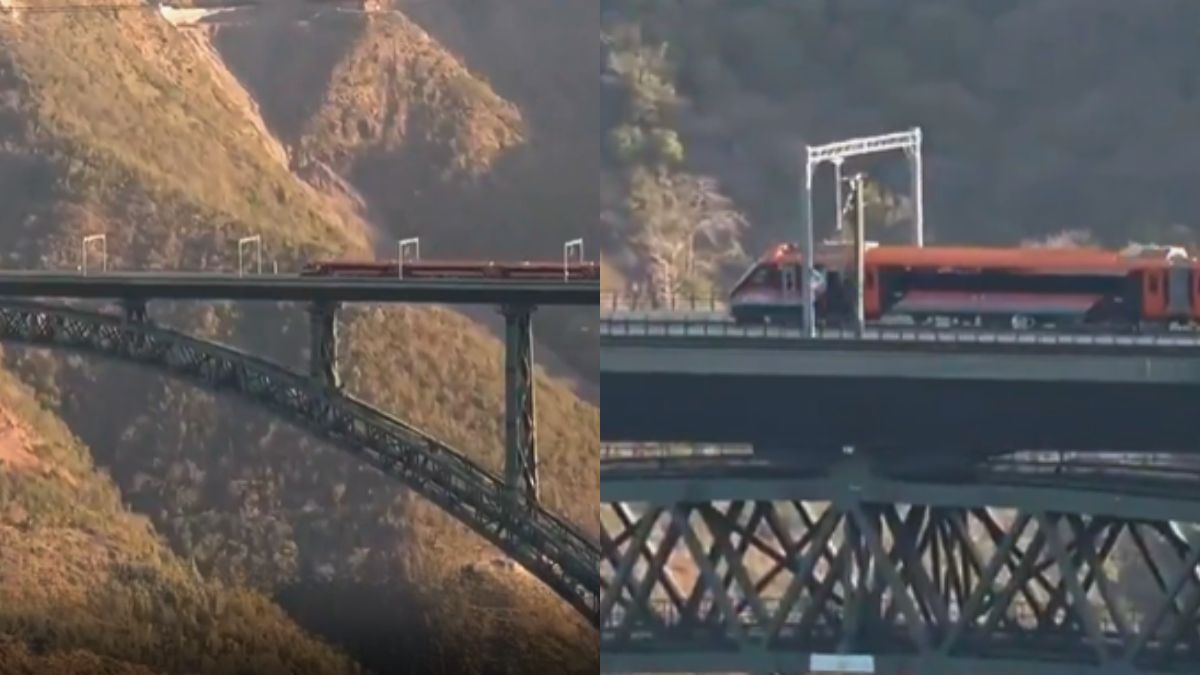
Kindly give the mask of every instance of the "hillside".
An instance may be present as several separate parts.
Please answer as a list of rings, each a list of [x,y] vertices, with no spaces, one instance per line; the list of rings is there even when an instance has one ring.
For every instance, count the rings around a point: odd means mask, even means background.
[[[742,240],[755,253],[774,240],[797,237],[798,156],[805,144],[921,126],[924,130],[925,216],[929,241],[1010,243],[1066,230],[1088,230],[1102,243],[1120,245],[1132,239],[1194,242],[1197,222],[1191,194],[1200,172],[1192,159],[1200,148],[1200,90],[1193,28],[1200,19],[1200,4],[1186,0],[1133,3],[1111,0],[912,1],[903,3],[806,1],[754,3],[613,0],[604,3],[608,31],[636,24],[647,47],[667,46],[667,68],[643,64],[642,72],[667,72],[683,104],[673,109],[666,125],[680,134],[685,170],[715,177],[753,224]],[[908,174],[901,154],[854,163],[897,193],[906,194]],[[829,221],[827,176],[818,177],[818,219]],[[629,123],[618,114],[606,122],[613,128]],[[618,48],[633,53],[627,41]]]
[[[346,658],[301,632],[266,596],[203,579],[165,546],[146,519],[126,511],[112,482],[93,465],[87,451],[61,421],[34,401],[33,392],[6,373],[0,373],[0,637],[0,673],[45,672],[108,673],[227,672],[248,668],[257,673],[358,673]]]
[[[271,135],[270,108],[241,88],[201,31],[179,31],[153,15],[121,14],[120,21],[99,14],[31,15],[0,24],[0,88],[6,105],[0,115],[0,190],[4,195],[0,235],[11,265],[75,267],[80,235],[104,230],[113,268],[232,269],[238,236],[262,234],[265,259],[285,271],[318,256],[369,255],[375,234],[363,218],[372,212],[331,169],[362,125],[342,126],[347,144],[307,144],[311,184],[299,179],[294,146]],[[419,499],[352,460],[245,406],[126,367],[16,351],[10,362],[91,448],[134,510],[147,515],[176,552],[208,576],[274,594],[297,615],[329,585],[403,590],[411,602],[389,605],[379,624],[413,635],[413,645],[429,648],[412,659],[432,672],[473,672],[487,653],[459,653],[452,641],[464,634],[435,628],[463,622],[463,604],[474,597],[455,575],[498,553]],[[347,390],[450,442],[496,471],[502,456],[502,345],[484,327],[455,312],[424,307],[350,310],[342,316]],[[520,129],[519,111],[459,68],[453,76],[433,78],[400,136],[377,130],[400,153],[416,138],[430,173],[441,175],[472,164],[487,178],[487,146],[471,132],[480,119],[503,121],[506,134]],[[548,505],[595,532],[599,411],[575,397],[566,383],[539,377],[539,427]],[[517,670],[555,658],[566,671],[598,659],[594,639],[546,640],[546,631],[578,637],[582,624],[536,584],[508,607],[472,609],[469,636],[482,642],[504,635],[517,647]],[[155,319],[303,368],[307,318],[299,307],[152,306]],[[420,54],[408,54],[394,32],[408,25],[397,17],[384,34],[347,32],[344,54],[387,54],[393,62],[427,63],[434,73],[455,69],[454,61],[423,39]],[[331,116],[320,111],[365,92],[394,92],[394,88],[369,82],[342,97],[353,77],[353,55],[328,71],[341,74],[312,105],[314,129]],[[481,594],[503,594],[513,581],[484,574]],[[334,116],[361,110],[349,105]],[[481,116],[462,115],[463,105]]]
[[[295,150],[291,160],[299,174],[326,182],[331,174],[353,190],[379,228],[376,253],[392,257],[397,238],[421,236],[423,255],[558,259],[565,240],[584,236],[594,255],[600,232],[597,226],[600,124],[594,77],[599,54],[598,19],[593,5],[584,1],[488,2],[384,2],[385,11],[368,15],[313,9],[309,6],[276,1],[267,15],[216,28],[214,41],[224,59],[259,101],[268,126]],[[599,353],[587,346],[594,311],[556,309],[540,312],[536,339],[564,360],[572,376],[594,383]],[[276,16],[304,16],[305,21],[287,21]],[[493,316],[475,315],[495,328]]]

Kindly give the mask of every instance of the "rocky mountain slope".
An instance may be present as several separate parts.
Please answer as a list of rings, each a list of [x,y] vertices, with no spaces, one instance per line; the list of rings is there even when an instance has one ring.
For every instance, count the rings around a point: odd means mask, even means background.
[[[333,179],[352,189],[378,226],[376,252],[394,256],[396,239],[420,235],[423,255],[557,259],[564,241],[578,237],[598,244],[596,181],[599,169],[599,124],[594,68],[599,58],[598,19],[593,6],[583,1],[510,3],[494,0],[482,3],[384,2],[376,13],[337,11],[321,4],[276,2],[244,20],[223,22],[213,27],[213,42],[227,63],[254,95],[271,130],[293,149],[291,164],[299,174],[323,184]],[[566,361],[574,377],[593,381],[599,356],[586,339],[594,311],[555,309],[539,312],[538,339]],[[494,315],[472,314],[495,328]]]
[[[6,372],[0,377],[0,673],[44,672],[111,673],[232,672],[240,668],[263,673],[358,673],[349,659],[306,634],[264,595],[205,579],[166,546],[146,518],[126,510],[112,481],[93,465],[88,452],[64,424],[35,400],[33,392]]]
[[[259,91],[233,51],[235,25],[211,44],[208,29],[177,29],[152,13],[31,14],[0,22],[0,238],[10,266],[75,267],[81,234],[106,232],[112,268],[230,269],[236,265],[236,238],[261,233],[266,260],[286,271],[315,256],[369,256],[393,219],[355,182],[361,158],[395,155],[413,163],[388,183],[397,194],[436,188],[440,196],[424,199],[420,219],[433,242],[475,242],[467,214],[438,217],[437,203],[452,211],[473,199],[481,216],[486,198],[468,196],[473,185],[485,184],[530,131],[520,106],[506,100],[403,15],[341,17],[346,31],[312,38],[307,45],[329,44],[331,52],[311,56],[312,80],[290,71],[287,53],[275,55],[275,75],[305,91],[303,96],[282,86],[277,98]],[[346,457],[243,405],[121,366],[15,349],[8,361],[89,446],[134,511],[145,514],[177,555],[193,561],[202,578],[271,594],[307,625],[323,628],[308,608],[332,589],[390,589],[405,601],[380,607],[375,625],[412,634],[414,645],[429,647],[412,659],[413,667],[456,672],[478,671],[491,653],[456,651],[455,638],[467,635],[480,644],[505,643],[514,669],[552,662],[563,672],[596,667],[595,636],[542,587],[478,565],[500,555],[436,509]],[[486,328],[457,312],[430,308],[361,308],[344,312],[344,379],[350,392],[446,440],[489,468],[499,470],[502,454],[502,345]],[[542,375],[537,386],[547,504],[596,533],[598,410],[577,398],[566,383]],[[302,367],[307,318],[298,307],[152,306],[155,319]],[[367,646],[325,624],[332,638],[360,649],[359,661],[376,668],[397,657],[375,642]],[[527,229],[494,236],[518,246],[535,236]],[[572,225],[547,234],[553,243],[574,235]]]

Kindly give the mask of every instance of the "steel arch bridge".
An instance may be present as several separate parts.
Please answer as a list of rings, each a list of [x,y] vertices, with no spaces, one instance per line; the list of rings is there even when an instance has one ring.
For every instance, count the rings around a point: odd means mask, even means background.
[[[598,548],[575,527],[531,500],[514,501],[505,483],[442,442],[328,385],[333,378],[331,361],[326,360],[324,376],[309,377],[241,351],[154,325],[145,315],[144,306],[132,306],[123,316],[31,302],[4,300],[0,302],[0,341],[79,352],[137,364],[215,391],[237,394],[314,435],[360,458],[392,478],[396,478],[494,544],[547,585],[595,625],[600,583]]]
[[[1179,523],[1200,524],[1200,472],[1169,467],[1096,465],[1069,467],[1020,462],[983,468],[971,479],[943,482],[894,479],[842,468],[822,475],[790,476],[773,466],[739,467],[737,461],[673,460],[605,462],[602,468],[602,520],[601,671],[606,672],[842,672],[891,674],[1044,675],[1195,673],[1200,661],[1200,537]]]

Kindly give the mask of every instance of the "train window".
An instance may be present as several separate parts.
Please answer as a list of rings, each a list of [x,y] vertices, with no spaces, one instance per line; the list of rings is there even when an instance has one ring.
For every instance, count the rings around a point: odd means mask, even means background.
[[[865,287],[869,289],[873,289],[875,285],[875,276],[873,270],[868,270],[865,274]]]
[[[1149,292],[1156,295],[1159,291],[1159,284],[1158,275],[1154,272],[1149,273],[1148,288]]]

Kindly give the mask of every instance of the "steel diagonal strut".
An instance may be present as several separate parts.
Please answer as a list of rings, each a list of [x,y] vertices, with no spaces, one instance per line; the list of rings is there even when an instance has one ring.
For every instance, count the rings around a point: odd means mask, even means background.
[[[503,482],[440,441],[360,401],[274,363],[234,349],[154,326],[136,304],[119,316],[9,300],[0,305],[0,340],[100,355],[145,366],[214,390],[240,394],[308,432],[353,454],[422,495],[498,547],[550,587],[594,624],[598,622],[599,562],[597,546],[571,524],[534,503],[519,512],[510,508]]]
[[[505,369],[506,391],[505,425],[506,439],[505,486],[510,492],[510,499],[515,507],[523,502],[528,505],[537,504],[539,499],[538,464],[534,397],[535,385],[532,330],[532,306],[508,305],[501,309],[506,325],[506,356]]]
[[[608,672],[815,672],[813,654],[843,654],[846,672],[1000,675],[1200,673],[1200,505],[1194,503],[1196,488],[1179,487],[1177,512],[1195,526],[1147,515],[1168,490],[1147,485],[1140,476],[1135,483],[1110,485],[1111,495],[1087,503],[1063,488],[1008,485],[1010,501],[996,506],[976,497],[980,490],[964,487],[956,504],[928,505],[928,485],[898,481],[879,487],[892,501],[873,499],[861,486],[805,501],[706,500],[704,484],[694,481],[680,502],[602,503],[604,602],[601,607],[601,670]],[[1045,509],[1037,492],[1056,495],[1063,512]],[[643,488],[652,495],[655,483],[648,469]]]

